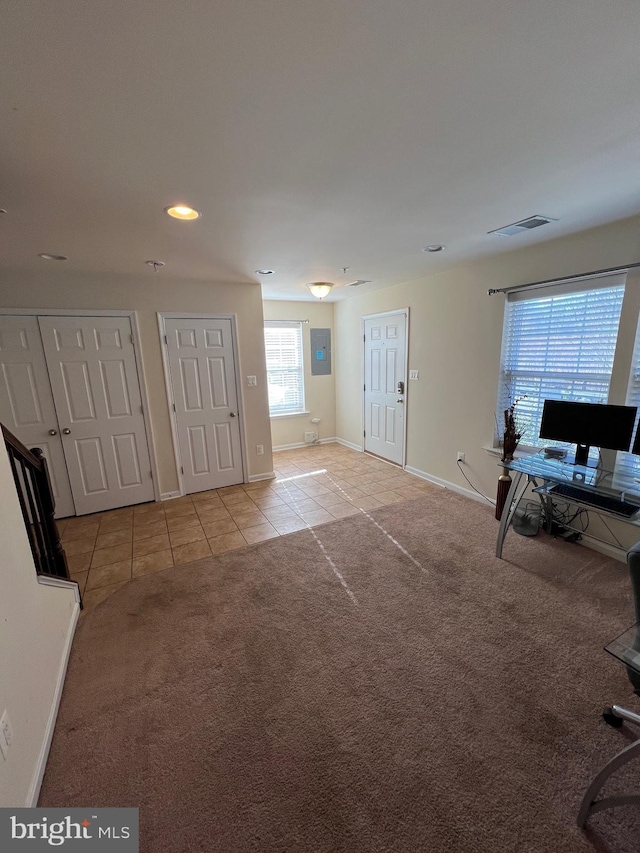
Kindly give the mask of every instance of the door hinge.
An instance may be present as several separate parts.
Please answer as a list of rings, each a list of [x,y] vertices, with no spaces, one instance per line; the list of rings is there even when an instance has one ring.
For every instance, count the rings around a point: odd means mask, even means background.
[[[164,339],[165,345],[168,345],[168,340],[167,335],[163,335]]]
[[[140,413],[143,414],[144,414],[144,409],[141,403],[140,408]]]
[[[130,341],[132,345],[135,343],[134,336],[133,334],[130,334]]]
[[[180,469],[182,474],[184,474],[184,469],[181,465],[181,469]]]
[[[172,407],[174,412],[176,412],[176,407],[174,402],[172,405]]]
[[[363,335],[363,342],[366,342],[366,335]]]
[[[366,437],[366,430],[363,431],[363,436]]]
[[[363,389],[366,393],[366,383],[363,387]]]

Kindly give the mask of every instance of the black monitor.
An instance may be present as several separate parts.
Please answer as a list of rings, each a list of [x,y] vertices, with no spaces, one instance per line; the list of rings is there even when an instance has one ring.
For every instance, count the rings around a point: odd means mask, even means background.
[[[590,446],[615,450],[629,451],[637,411],[636,407],[549,400],[545,400],[540,431],[540,438],[577,444],[576,464],[587,465]]]

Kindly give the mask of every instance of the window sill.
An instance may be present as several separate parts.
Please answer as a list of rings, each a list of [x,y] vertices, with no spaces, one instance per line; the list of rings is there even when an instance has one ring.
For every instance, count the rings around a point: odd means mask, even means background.
[[[298,412],[289,412],[277,414],[271,414],[269,419],[279,419],[286,418],[307,416],[312,413],[309,411],[302,411]]]

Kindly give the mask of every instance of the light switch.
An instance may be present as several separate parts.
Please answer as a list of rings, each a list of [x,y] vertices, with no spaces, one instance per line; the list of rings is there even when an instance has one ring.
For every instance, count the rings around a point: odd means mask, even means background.
[[[410,380],[419,380],[419,370],[410,370],[409,372],[409,376]]]
[[[250,386],[257,386],[257,377],[254,375],[250,375],[248,376],[247,377],[247,385]]]

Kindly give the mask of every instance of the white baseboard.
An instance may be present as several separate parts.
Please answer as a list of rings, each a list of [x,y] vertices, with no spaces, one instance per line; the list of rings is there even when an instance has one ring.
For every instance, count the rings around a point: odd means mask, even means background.
[[[275,472],[271,472],[263,473],[264,474],[249,475],[248,482],[256,482],[265,480],[274,479],[276,475],[275,476]]]
[[[53,736],[65,679],[73,640],[81,606],[77,602],[73,609],[73,613],[65,641],[62,659],[56,683],[53,700],[46,726],[45,735],[40,751],[34,774],[28,792],[25,807],[30,808],[36,808]]]
[[[334,440],[339,444],[359,452],[363,451],[362,445],[358,445],[341,438],[337,437]]]
[[[486,506],[494,506],[493,503],[474,491],[458,485],[454,483],[422,471],[421,470],[407,465],[404,470],[413,475],[474,500]]]
[[[162,493],[160,496],[160,500],[162,501],[174,499],[181,497],[182,495],[180,491],[171,491],[173,492]]]
[[[340,440],[333,437],[319,439],[319,442],[300,442],[291,444],[276,446],[272,447],[272,451],[276,452],[299,448],[316,446],[320,444],[334,443]]]

